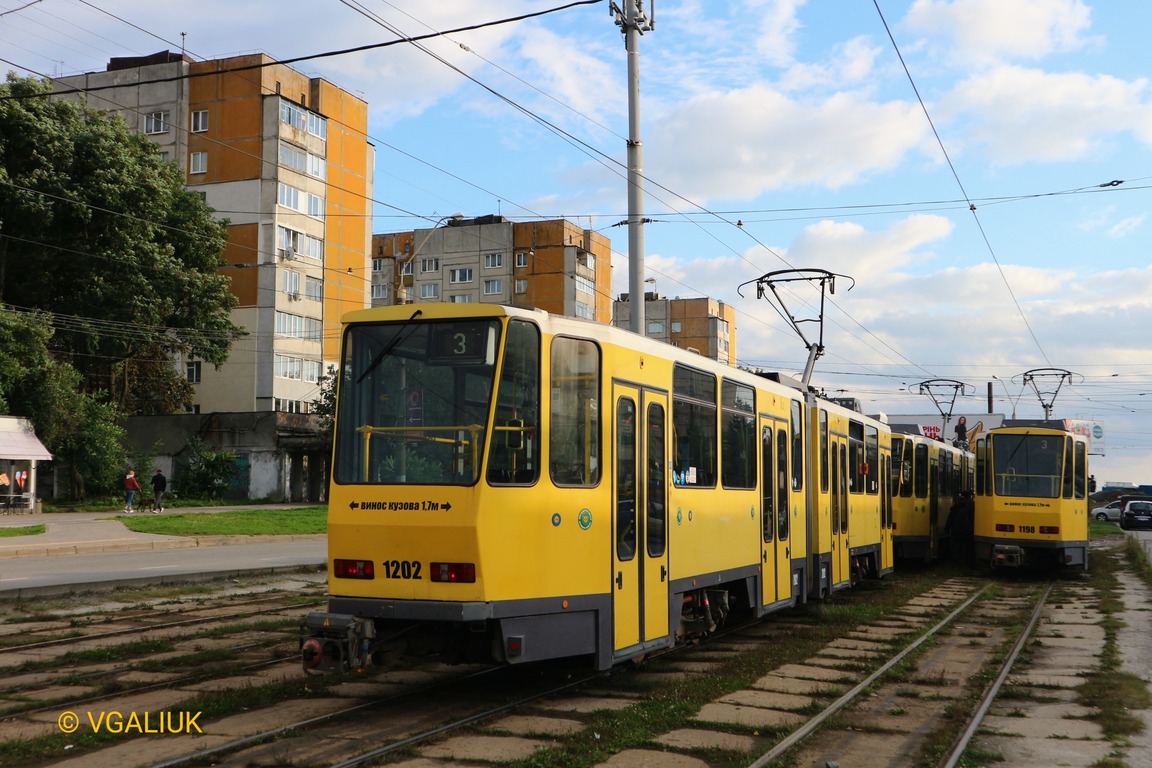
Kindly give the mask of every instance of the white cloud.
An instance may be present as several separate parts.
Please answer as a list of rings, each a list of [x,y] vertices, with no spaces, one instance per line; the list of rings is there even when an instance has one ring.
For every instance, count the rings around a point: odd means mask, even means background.
[[[1050,73],[1035,69],[1005,66],[978,74],[958,83],[952,92],[943,100],[939,114],[952,117],[956,123],[950,129],[953,133],[964,127],[965,143],[975,145],[1000,164],[1071,161],[1101,151],[1116,134],[1131,133],[1147,143],[1152,143],[1152,107],[1148,100],[1148,81],[1143,78],[1131,81],[1109,76],[1094,76],[1078,73]]]
[[[1110,227],[1107,231],[1107,236],[1111,238],[1120,238],[1125,237],[1130,234],[1139,229],[1145,220],[1146,215],[1137,215],[1128,217]]]
[[[784,91],[795,92],[817,87],[822,88],[834,87],[841,88],[863,82],[873,73],[876,59],[885,50],[871,42],[870,38],[860,35],[836,47],[828,61],[813,63],[798,63],[791,67],[780,79],[780,86]]]
[[[978,63],[986,63],[1007,60],[1036,60],[1054,53],[1076,50],[1089,42],[1085,35],[1090,26],[1091,9],[1080,0],[915,0],[905,18],[906,25],[914,31],[928,36],[945,38],[947,42],[937,47],[948,59]]]
[[[904,161],[912,150],[926,147],[927,127],[918,106],[903,102],[875,103],[856,93],[839,93],[814,103],[795,100],[763,84],[737,90],[698,96],[659,118],[661,130],[649,139],[646,161],[656,169],[653,177],[693,199],[751,199],[767,190],[808,185],[836,188],[859,181],[866,176],[889,171]]]

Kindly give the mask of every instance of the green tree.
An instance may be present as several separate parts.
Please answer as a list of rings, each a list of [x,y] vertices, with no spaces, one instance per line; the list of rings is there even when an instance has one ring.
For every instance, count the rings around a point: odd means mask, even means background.
[[[334,437],[334,424],[336,413],[337,371],[334,365],[329,365],[326,373],[318,378],[319,394],[317,399],[310,401],[310,413],[318,417],[319,437],[326,447],[325,455],[331,456]]]
[[[99,394],[81,391],[81,375],[68,364],[57,362],[48,349],[53,332],[47,315],[40,313],[15,313],[0,306],[0,413],[27,417],[57,465],[67,467],[73,497],[82,500],[87,497],[88,489],[97,489],[102,494],[115,487],[125,460],[123,429],[117,425],[118,412],[112,404],[100,401]]]
[[[188,465],[180,473],[180,490],[183,496],[210,499],[221,499],[229,486],[236,471],[237,454],[228,451],[211,449],[200,438],[194,437],[187,442],[185,459]]]
[[[227,236],[226,222],[216,221],[201,197],[185,188],[180,167],[162,158],[155,145],[117,117],[64,98],[49,98],[50,86],[43,81],[11,75],[0,87],[0,300],[16,307],[41,309],[53,314],[52,348],[82,374],[81,389],[91,393],[101,391],[125,413],[170,413],[191,403],[191,390],[172,360],[179,353],[216,365],[223,363],[241,331],[229,318],[237,299],[230,292],[228,278],[218,273]]]

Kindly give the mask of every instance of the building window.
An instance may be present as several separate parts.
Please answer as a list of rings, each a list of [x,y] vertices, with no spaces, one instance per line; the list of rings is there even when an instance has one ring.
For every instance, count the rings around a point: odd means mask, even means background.
[[[526,268],[528,265],[528,252],[517,252],[515,255],[515,268]]]
[[[189,172],[192,174],[203,174],[207,172],[207,161],[208,153],[204,151],[191,152],[191,156]]]
[[[595,307],[585,302],[575,301],[574,314],[577,317],[585,319],[596,319],[595,312]]]
[[[188,382],[196,384],[201,382],[201,361],[190,361],[186,363],[186,378]]]
[[[284,292],[290,295],[294,294],[298,296],[300,289],[300,273],[292,270],[287,270],[283,272],[283,288]]]
[[[496,295],[502,293],[502,280],[498,279],[490,279],[484,281],[484,294],[489,295]]]
[[[307,153],[289,144],[281,142],[279,146],[279,163],[284,166],[301,173],[305,172],[307,161]]]
[[[484,268],[488,269],[495,268],[499,268],[503,266],[503,253],[488,253],[484,255]]]
[[[194,133],[206,132],[208,129],[208,110],[194,110],[191,116],[191,131]]]
[[[384,269],[385,259],[381,258],[372,258],[372,272],[379,272]]]
[[[421,261],[421,273],[434,273],[439,271],[440,267],[440,262],[439,258],[423,258]]]
[[[317,300],[322,300],[323,296],[323,282],[321,279],[309,276],[305,276],[305,296],[310,299]]]
[[[160,134],[169,132],[170,122],[170,113],[166,111],[150,112],[145,117],[145,134]]]
[[[577,291],[580,291],[588,294],[595,295],[596,289],[594,281],[582,276],[576,275],[575,278],[575,287]]]
[[[650,321],[647,325],[647,334],[662,334],[664,331],[664,326],[662,322],[656,321]]]
[[[281,98],[280,107],[280,121],[298,130],[305,131],[322,139],[327,139],[327,119]]]
[[[439,296],[439,285],[434,283],[427,283],[421,285],[420,295],[421,299],[437,299]]]
[[[406,261],[400,265],[400,275],[413,275],[413,265],[411,261]]]
[[[514,282],[514,292],[517,294],[525,294],[527,291],[527,279],[516,279]]]
[[[474,297],[470,294],[462,294],[458,295],[453,295],[449,297],[449,303],[473,303]]]
[[[458,268],[450,270],[450,282],[455,284],[470,283],[473,281],[473,269],[469,268]]]
[[[297,211],[301,210],[300,203],[301,195],[301,191],[287,184],[280,183],[278,186],[278,203],[283,206]]]
[[[276,355],[274,362],[274,373],[275,377],[295,380],[301,380],[303,376],[303,371],[304,361],[300,358],[292,357],[281,355]]]
[[[326,162],[324,158],[308,152],[307,159],[307,174],[319,179],[326,179]]]
[[[386,299],[388,296],[388,285],[385,283],[376,283],[371,286],[371,299]]]
[[[325,201],[324,197],[308,193],[307,196],[307,214],[312,217],[323,220],[325,215]]]
[[[682,325],[680,321],[672,321],[671,326],[672,332],[676,333],[680,333],[682,330]]]

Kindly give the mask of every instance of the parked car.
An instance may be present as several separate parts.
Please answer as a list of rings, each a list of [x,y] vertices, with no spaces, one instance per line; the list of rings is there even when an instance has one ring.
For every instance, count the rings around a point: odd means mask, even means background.
[[[1132,495],[1124,495],[1103,506],[1097,507],[1091,510],[1092,517],[1100,521],[1121,522],[1121,513],[1125,504],[1129,501],[1147,501],[1152,502],[1152,496]]]
[[[1152,500],[1130,500],[1125,503],[1121,513],[1120,527],[1125,530],[1137,527],[1152,528]]]

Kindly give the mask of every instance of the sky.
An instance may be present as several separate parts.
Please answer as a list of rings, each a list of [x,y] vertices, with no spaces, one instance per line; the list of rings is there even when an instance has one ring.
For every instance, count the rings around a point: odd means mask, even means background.
[[[644,274],[662,297],[713,297],[735,307],[738,364],[797,373],[806,365],[806,344],[749,281],[781,269],[821,269],[840,275],[824,310],[823,349],[811,383],[832,395],[858,397],[867,413],[936,414],[923,383],[956,380],[963,388],[927,387],[955,399],[954,413],[985,413],[991,385],[995,411],[1011,416],[1091,419],[1103,426],[1105,454],[1091,458],[1099,482],[1152,483],[1152,220],[1152,105],[1146,49],[1152,3],[1109,0],[681,0],[644,1],[654,25],[638,43],[640,138],[643,146]],[[366,99],[376,153],[373,233],[428,227],[443,216],[500,214],[516,222],[565,217],[612,239],[614,296],[628,291],[626,144],[629,126],[626,47],[608,2],[569,5],[568,0],[310,0],[205,0],[180,4],[138,0],[0,0],[0,66],[23,75],[59,76],[103,70],[109,58],[181,49],[199,60],[260,51],[284,60],[479,25],[423,43],[382,46],[293,64]],[[798,320],[808,342],[820,341],[817,289],[798,281],[783,288],[787,312]]]

